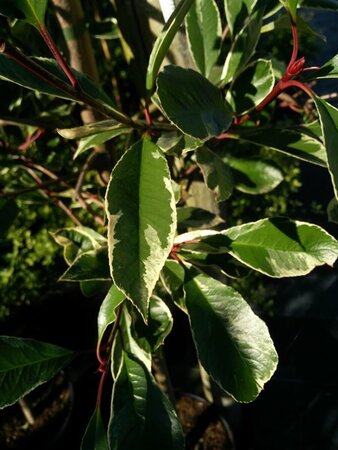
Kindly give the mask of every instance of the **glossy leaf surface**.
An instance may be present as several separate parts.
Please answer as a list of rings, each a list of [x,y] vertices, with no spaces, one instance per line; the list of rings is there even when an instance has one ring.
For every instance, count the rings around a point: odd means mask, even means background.
[[[237,1],[229,0],[224,0],[224,4],[226,17],[229,28],[232,36],[234,36],[238,34],[242,28],[247,18],[250,14],[254,8],[257,1],[255,0],[235,0]]]
[[[98,322],[98,348],[99,346],[105,331],[109,325],[115,322],[116,318],[116,308],[125,300],[125,295],[119,291],[115,285],[112,285],[104,299],[100,307],[100,308],[97,320]]]
[[[101,280],[103,281],[112,279],[110,277],[108,255],[108,249],[106,245],[80,254],[72,263],[65,273],[60,277],[60,281],[67,281],[76,282],[80,281]]]
[[[183,436],[180,424],[172,406],[167,398],[161,391],[150,373],[142,362],[130,354],[123,352],[123,364],[114,385],[111,415],[108,433],[110,448],[116,450],[184,450]]]
[[[171,43],[190,8],[194,1],[195,0],[181,0],[165,25],[162,31],[157,38],[153,47],[149,60],[146,78],[146,88],[149,95],[152,92],[158,72]]]
[[[202,74],[208,78],[213,67],[217,61],[220,53],[221,34],[222,32],[220,14],[215,0],[195,0],[186,17],[186,28],[189,45],[192,56],[196,65]]]
[[[157,93],[163,110],[168,119],[172,122],[184,133],[203,141],[220,134],[226,131],[230,126],[232,122],[232,113],[230,108],[224,100],[220,91],[205,78],[195,71],[174,66],[166,66],[164,70],[159,74],[157,85],[158,86]]]
[[[106,200],[108,223],[109,257],[112,277],[116,285],[134,304],[146,319],[149,300],[163,266],[172,246],[176,227],[176,214],[175,201],[168,166],[164,156],[160,149],[148,139],[144,139],[131,147],[123,156],[113,170],[107,191]]]
[[[324,264],[333,265],[338,255],[338,243],[331,235],[318,226],[302,222],[293,221],[286,218],[276,218],[272,219],[265,219],[230,228],[221,233],[232,240],[230,247],[230,254],[244,264],[260,272],[273,277],[288,277],[305,275],[310,272],[316,267]]]
[[[199,358],[204,368],[219,385],[238,401],[247,402],[254,400],[275,371],[278,358],[266,325],[251,309],[237,291],[207,276],[190,271],[185,285],[186,297],[186,305]]]
[[[3,408],[14,403],[38,386],[53,377],[56,373],[70,362],[74,356],[73,352],[58,346],[30,339],[26,339],[4,336],[0,336],[0,381],[1,389],[0,408]]]

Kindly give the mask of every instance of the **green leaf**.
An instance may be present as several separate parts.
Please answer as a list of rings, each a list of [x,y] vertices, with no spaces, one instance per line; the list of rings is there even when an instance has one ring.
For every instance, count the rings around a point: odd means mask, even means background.
[[[233,181],[231,169],[229,167],[216,153],[204,146],[196,150],[196,159],[197,163],[201,169],[206,183],[209,188],[210,189],[215,191],[218,201],[223,201],[230,197],[233,187]]]
[[[203,228],[207,227],[214,226],[222,222],[216,215],[207,210],[195,207],[177,207],[177,215],[178,227],[180,230],[188,228]]]
[[[298,0],[280,0],[280,1],[283,5],[290,13],[293,19],[295,20],[297,15],[297,10]]]
[[[235,290],[205,275],[190,271],[185,284],[186,296],[186,305],[199,358],[204,368],[213,379],[226,391],[238,401],[247,402],[253,401],[263,388],[265,383],[270,379],[276,369],[278,358],[266,325],[259,317],[254,314],[250,307]]]
[[[326,9],[330,9],[336,11],[338,10],[338,1],[336,0],[304,0],[300,2],[302,6],[306,7],[315,8]]]
[[[285,218],[276,218],[272,219],[265,219],[230,228],[221,232],[233,241],[230,245],[230,254],[244,264],[266,275],[277,278],[299,276],[309,273],[316,267],[324,264],[333,265],[338,255],[338,243],[331,235],[318,226],[307,223],[295,221]]]
[[[252,109],[262,101],[272,89],[275,83],[275,81],[271,61],[260,59],[248,65],[244,72],[243,72],[237,77],[227,95],[227,99],[232,107],[236,114],[243,114]]]
[[[1,0],[0,9],[0,14],[13,18],[21,19],[27,22],[36,27],[40,27],[44,24],[46,9],[47,11],[48,0]]]
[[[90,149],[96,146],[104,143],[122,134],[128,134],[133,130],[130,128],[122,125],[114,130],[104,132],[93,135],[83,138],[79,142],[78,147],[73,157],[74,160],[81,154]]]
[[[233,170],[235,186],[239,191],[249,194],[264,194],[269,192],[276,188],[283,180],[283,174],[279,168],[271,163],[267,163],[261,160],[243,159],[229,157],[225,160]]]
[[[0,52],[0,79],[14,83],[26,88],[46,94],[70,100],[76,100],[73,96],[45,81],[35,75],[24,68],[11,58]],[[88,77],[84,73],[71,69],[79,83],[81,90],[91,97],[95,99],[99,100],[108,105],[113,106],[110,98]],[[48,58],[32,58],[32,60],[43,68],[64,82],[68,83],[68,80],[59,67],[56,61]]]
[[[98,406],[91,417],[82,440],[81,445],[81,450],[109,450],[107,435],[104,426],[101,414]]]
[[[190,8],[194,1],[195,0],[181,0],[177,7],[164,26],[164,28],[158,36],[153,47],[149,60],[146,78],[146,88],[149,96],[150,95],[154,87],[157,74],[170,46],[171,43]]]
[[[80,289],[82,293],[85,297],[101,296],[105,295],[108,289],[110,288],[111,284],[111,280],[99,281],[95,280],[91,280],[89,281],[80,281]]]
[[[331,178],[335,195],[338,200],[338,154],[337,150],[338,132],[338,109],[334,107],[319,97],[315,96],[313,98],[317,108],[321,125],[327,157],[328,164],[328,168]]]
[[[239,134],[237,136],[241,142],[248,142],[260,146],[268,147],[286,154],[293,157],[315,164],[326,167],[327,163],[325,148],[319,137],[307,126],[301,126],[294,128],[262,127],[244,130]]]
[[[157,93],[163,110],[168,119],[172,122],[184,133],[203,141],[207,140],[224,132],[229,128],[232,122],[232,112],[228,105],[224,100],[220,91],[205,78],[195,71],[174,66],[166,66],[164,70],[159,74],[157,85],[158,86]]]
[[[158,147],[147,138],[133,145],[122,157],[114,169],[107,189],[106,200],[108,223],[109,256],[112,278],[117,286],[133,303],[138,309],[146,321],[149,300],[165,261],[172,247],[176,226],[176,215],[175,200],[172,188],[169,170],[165,157]]]
[[[165,339],[171,331],[173,323],[173,319],[170,311],[168,307],[161,298],[154,295],[150,298],[148,324],[146,325],[143,320],[139,319],[134,321],[135,331],[135,336],[140,346],[149,353],[153,353],[163,344]]]
[[[228,54],[224,65],[221,77],[221,86],[223,86],[232,79],[236,77],[246,66],[250,60],[255,50],[260,36],[260,32],[262,24],[263,12],[264,8],[259,8],[251,14],[243,27],[238,33]]]
[[[305,78],[308,82],[308,80],[321,79],[338,78],[338,54],[331,59],[322,66],[319,70],[315,70],[308,75],[305,76]]]
[[[155,381],[143,363],[130,354],[123,352],[123,364],[114,385],[111,415],[108,432],[110,448],[116,450],[184,450],[184,442],[181,427],[173,407],[157,385]]]
[[[41,384],[47,381],[72,360],[75,355],[72,351],[62,348],[58,346],[30,339],[25,339],[13,337],[0,336],[0,382],[1,388],[0,409],[11,405]]]
[[[186,26],[187,36],[191,53],[195,63],[198,68],[203,75],[208,78],[213,67],[216,63],[220,54],[221,46],[221,38],[222,30],[220,14],[215,0],[195,0],[186,17]]]
[[[4,237],[12,224],[16,218],[19,212],[19,209],[17,205],[15,200],[11,199],[1,199],[0,197],[0,218],[1,216],[0,225],[0,237]]]
[[[247,19],[251,14],[258,0],[235,0],[237,1],[229,0],[224,0],[224,4],[227,23],[229,27],[231,35],[235,36],[239,33]]]
[[[91,250],[98,249],[103,245],[107,245],[107,239],[95,231],[87,227],[81,226],[61,229],[51,234],[55,241],[64,248],[64,258],[68,265],[72,264],[78,256]]]
[[[119,130],[120,128],[124,128],[126,127],[115,120],[111,119],[99,121],[77,127],[69,128],[57,129],[58,134],[67,139],[80,139],[85,137],[89,137],[97,134]]]
[[[181,308],[185,308],[184,304],[185,294],[183,287],[185,277],[185,273],[184,269],[181,264],[176,261],[172,260],[167,260],[162,270],[161,275],[161,280],[165,288],[171,297],[174,302],[178,304]]]
[[[108,248],[104,246],[80,254],[71,264],[65,273],[60,277],[60,281],[76,282],[80,281],[101,280],[101,281],[110,280],[108,253]]]
[[[125,295],[119,291],[115,285],[112,285],[102,303],[99,312],[97,320],[98,320],[98,348],[103,336],[108,326],[115,322],[116,318],[116,308],[125,300]]]

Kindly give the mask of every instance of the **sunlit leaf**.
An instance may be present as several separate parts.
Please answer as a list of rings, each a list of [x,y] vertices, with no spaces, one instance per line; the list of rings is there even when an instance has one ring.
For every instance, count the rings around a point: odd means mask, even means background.
[[[238,292],[214,279],[191,270],[185,283],[186,299],[186,305],[199,358],[204,368],[219,385],[238,401],[247,402],[253,401],[263,388],[265,383],[270,379],[276,369],[278,358],[266,325],[251,309]]]

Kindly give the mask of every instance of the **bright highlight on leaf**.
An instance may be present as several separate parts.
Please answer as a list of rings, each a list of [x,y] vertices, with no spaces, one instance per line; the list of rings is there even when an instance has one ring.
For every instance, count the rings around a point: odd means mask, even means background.
[[[0,7],[0,14],[11,17],[23,20],[27,22],[36,27],[40,26],[44,24],[46,9],[47,11],[48,0],[1,0]]]
[[[278,357],[269,334],[266,324],[257,316],[253,312],[250,307],[240,295],[233,289],[205,275],[200,274],[192,270],[188,274],[185,284],[186,298],[186,305],[199,358],[204,368],[220,386],[238,401],[247,402],[254,400],[275,371],[277,365]]]
[[[230,228],[221,233],[232,240],[230,247],[230,254],[247,266],[272,277],[289,277],[305,275],[310,272],[316,267],[324,264],[333,265],[338,256],[338,242],[329,234],[318,226],[285,218],[277,218],[273,219],[265,219]]]
[[[175,201],[167,162],[161,150],[147,138],[131,147],[123,156],[113,170],[107,191],[106,200],[106,206],[108,218],[108,234],[110,266],[112,278],[117,286],[134,304],[138,308],[145,320],[147,316],[149,300],[165,261],[172,247],[176,225],[176,214]]]

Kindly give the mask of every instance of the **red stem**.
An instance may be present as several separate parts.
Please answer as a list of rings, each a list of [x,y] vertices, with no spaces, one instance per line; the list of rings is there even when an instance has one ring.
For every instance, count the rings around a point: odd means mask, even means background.
[[[297,26],[296,22],[291,15],[290,13],[291,26],[293,41],[293,49],[290,61],[288,65],[288,69],[294,64],[297,58],[299,46],[298,33]]]
[[[74,89],[78,89],[79,85],[77,80],[65,61],[57,48],[55,43],[48,30],[45,26],[38,26],[38,30],[60,67],[63,71],[69,80],[71,84]]]

